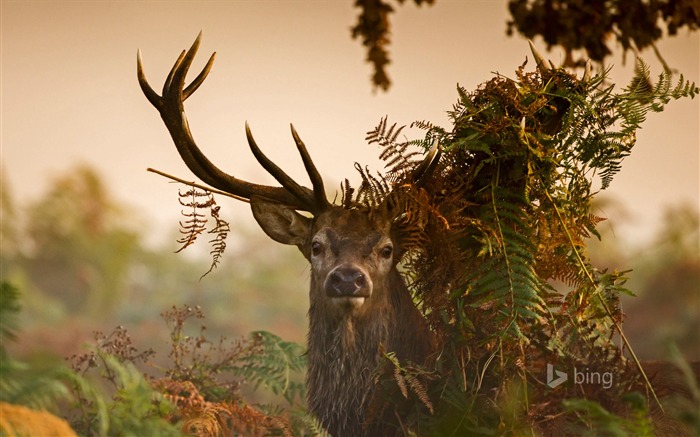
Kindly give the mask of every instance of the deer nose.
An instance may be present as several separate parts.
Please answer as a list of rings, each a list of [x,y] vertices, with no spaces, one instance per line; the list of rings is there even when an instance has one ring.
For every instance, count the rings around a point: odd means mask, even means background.
[[[339,266],[330,273],[325,287],[327,295],[331,297],[350,297],[354,296],[361,297],[368,297],[367,288],[367,279],[364,273],[358,268],[351,266]]]

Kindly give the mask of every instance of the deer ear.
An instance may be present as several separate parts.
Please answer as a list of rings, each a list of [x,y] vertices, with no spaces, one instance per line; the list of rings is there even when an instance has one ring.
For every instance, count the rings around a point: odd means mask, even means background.
[[[294,210],[286,206],[257,197],[252,197],[250,201],[251,208],[255,219],[266,234],[274,240],[283,244],[295,245],[302,247],[306,242],[311,224],[311,219],[301,215]]]

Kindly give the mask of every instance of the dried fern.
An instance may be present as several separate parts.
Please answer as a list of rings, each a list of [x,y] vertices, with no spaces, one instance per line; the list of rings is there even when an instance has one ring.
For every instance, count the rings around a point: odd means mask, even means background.
[[[205,214],[198,212],[203,209],[208,209],[215,204],[213,197],[208,191],[200,191],[194,188],[191,188],[185,192],[178,191],[178,200],[182,206],[189,208],[188,212],[182,209],[181,213],[185,220],[179,222],[180,228],[180,232],[184,236],[176,241],[183,245],[175,252],[178,253],[194,243],[199,235],[206,230],[207,219]],[[203,198],[205,201],[198,201]]]
[[[217,267],[226,248],[226,239],[230,231],[230,227],[228,222],[222,219],[219,215],[220,207],[214,204],[210,208],[211,217],[215,220],[215,226],[208,232],[216,236],[208,242],[211,244],[212,249],[210,253],[212,256],[212,263],[209,269],[200,279],[207,275]]]
[[[210,240],[212,261],[209,270],[202,275],[200,279],[207,275],[217,267],[226,248],[226,239],[230,230],[229,223],[219,216],[220,208],[217,204],[212,192],[191,186],[186,192],[179,191],[179,204],[189,209],[180,211],[185,220],[180,222],[180,232],[184,236],[176,241],[183,245],[175,252],[178,253],[195,243],[197,239],[207,228],[207,213],[202,211],[208,211],[208,215],[214,220],[215,226],[207,233],[214,234],[214,238]]]

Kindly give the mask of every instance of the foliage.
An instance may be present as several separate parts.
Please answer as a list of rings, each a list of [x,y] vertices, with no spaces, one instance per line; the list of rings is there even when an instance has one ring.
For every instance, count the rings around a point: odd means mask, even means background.
[[[549,47],[560,45],[566,52],[565,67],[584,66],[587,58],[600,63],[612,53],[612,41],[619,43],[625,53],[631,49],[635,54],[648,47],[652,47],[668,72],[670,70],[654,43],[664,36],[663,28],[672,37],[685,27],[690,31],[697,31],[700,24],[700,8],[696,0],[660,0],[656,1],[630,0],[508,0],[508,9],[512,18],[507,22],[507,34],[512,35],[517,32],[530,39],[541,36]],[[385,68],[390,62],[388,47],[390,43],[391,23],[390,18],[395,9],[389,0],[355,0],[355,6],[361,9],[356,22],[352,29],[352,39],[360,38],[367,51],[366,59],[373,67],[372,85],[385,91],[392,85]],[[574,60],[575,50],[585,50],[587,56]],[[418,6],[425,4],[432,5],[435,0],[413,0]],[[400,5],[406,0],[397,0]]]
[[[78,401],[74,408],[72,424],[81,434],[120,435],[125,433],[139,435],[188,435],[207,436],[230,435],[290,435],[303,433],[308,419],[297,399],[303,396],[303,386],[293,378],[305,365],[300,346],[286,342],[266,332],[255,332],[248,338],[230,342],[222,337],[216,344],[205,336],[206,327],[202,325],[197,335],[189,335],[188,321],[205,319],[200,307],[174,307],[162,314],[170,330],[171,348],[169,365],[164,368],[157,368],[159,375],[146,375],[136,368],[137,364],[153,367],[154,352],[150,350],[140,351],[132,344],[130,336],[123,327],[118,327],[109,335],[95,333],[96,347],[89,352],[71,357],[72,369],[83,378],[96,371],[113,394],[114,402],[106,403],[96,394],[92,385],[81,383],[73,384]],[[257,387],[264,385],[287,400],[288,406],[295,408],[295,412],[269,411],[267,407],[248,404],[241,393],[241,385],[249,381]]]
[[[617,436],[628,436],[651,437],[655,436],[654,429],[645,406],[643,397],[637,393],[631,393],[623,398],[624,402],[630,406],[629,418],[622,417],[607,410],[598,403],[585,399],[570,399],[563,401],[565,411],[577,413],[587,422],[585,427],[577,429],[581,436],[600,436],[604,435]]]
[[[95,344],[89,351],[69,357],[70,369],[62,365],[40,368],[11,359],[5,348],[6,342],[17,338],[19,305],[19,292],[5,281],[0,290],[0,398],[0,428],[2,435],[40,434],[45,435],[142,435],[165,436],[193,435],[201,436],[238,435],[306,435],[319,427],[302,406],[304,388],[298,377],[305,367],[303,348],[266,332],[255,332],[248,338],[230,342],[222,337],[216,344],[205,337],[206,326],[201,325],[198,335],[192,335],[187,322],[205,319],[200,307],[174,307],[162,314],[170,331],[171,350],[169,363],[164,366],[156,364],[153,349],[139,350],[124,327],[119,326],[110,333],[94,332]],[[241,392],[241,387],[249,383],[256,389],[263,385],[284,400],[284,404],[266,406],[249,404]],[[58,418],[57,414],[68,415],[68,423]]]
[[[243,377],[248,381],[255,384],[256,389],[261,385],[267,387],[276,395],[282,395],[290,405],[301,404],[305,403],[305,386],[299,381],[295,381],[294,376],[306,370],[305,348],[295,343],[285,341],[273,334],[262,331],[255,331],[251,335],[260,352],[240,358],[240,366],[236,368],[236,374]]]
[[[65,420],[45,411],[41,411],[33,410],[19,405],[7,404],[0,401],[0,435],[11,437],[20,436],[69,437],[73,437],[77,436]]]
[[[612,41],[619,43],[625,52],[632,50],[636,52],[653,45],[663,36],[662,26],[666,28],[669,35],[675,35],[684,27],[695,32],[700,24],[700,8],[696,0],[662,0],[649,2],[640,0],[616,0],[612,1],[594,0],[509,0],[508,5],[512,18],[508,23],[508,34],[512,35],[516,31],[531,39],[538,35],[542,36],[549,47],[558,45],[566,50],[567,58],[564,65],[571,66],[578,64],[582,67],[586,59],[574,61],[572,52],[579,49],[585,50],[587,57],[597,62],[601,62],[611,54]]]
[[[176,436],[181,435],[179,428],[167,420],[173,409],[165,396],[155,390],[151,384],[131,362],[121,361],[118,357],[97,349],[89,355],[89,364],[100,368],[102,377],[111,384],[110,397],[99,389],[97,382],[90,383],[83,379],[88,368],[82,369],[74,365],[74,370],[82,378],[77,378],[73,388],[76,401],[71,418],[71,424],[76,431],[82,435],[135,435]]]
[[[25,363],[12,358],[6,348],[8,343],[17,339],[18,331],[18,315],[21,308],[19,302],[19,292],[12,284],[3,281],[0,285],[0,403],[22,405],[34,409],[48,409],[54,407],[59,400],[66,399],[69,391],[61,380],[67,373],[63,367],[52,367],[41,369],[32,369]]]
[[[407,212],[399,217],[407,238],[405,265],[414,295],[443,346],[431,373],[435,415],[425,414],[417,420],[423,433],[430,435],[518,432],[524,422],[512,419],[519,416],[536,429],[553,429],[568,424],[596,430],[600,424],[633,433],[649,429],[643,414],[620,410],[618,400],[625,394],[650,387],[621,328],[623,317],[619,304],[621,294],[627,294],[625,272],[599,270],[592,265],[586,253],[586,239],[600,235],[595,226],[603,219],[589,213],[594,194],[608,187],[635,143],[635,135],[649,111],[660,111],[672,99],[695,96],[699,88],[681,77],[674,83],[666,72],[652,86],[648,67],[640,60],[631,84],[619,92],[605,84],[605,74],[579,79],[562,70],[545,68],[527,73],[521,65],[514,79],[498,76],[472,92],[460,87],[458,102],[449,113],[453,126],[451,131],[421,120],[413,125],[428,131],[424,139],[397,144],[397,129],[383,119],[367,138],[382,147],[388,174],[374,177],[359,167],[363,182],[355,196],[356,207],[371,207],[384,201],[399,205]],[[583,369],[615,375],[615,385],[603,389],[600,384],[566,384],[552,390],[543,379],[546,364],[565,369]],[[410,144],[427,148],[438,138],[443,152],[429,183],[419,186],[410,179]],[[651,389],[648,409],[656,409],[655,393]],[[524,411],[511,406],[518,397],[524,400]],[[404,379],[394,378],[403,396]],[[571,414],[553,420],[563,408]],[[616,336],[624,342],[621,350],[614,342]]]
[[[390,3],[383,0],[355,0],[355,6],[361,9],[356,25],[352,29],[352,39],[362,37],[362,42],[367,50],[367,61],[372,64],[374,71],[372,78],[373,85],[385,91],[389,88],[391,82],[384,68],[390,63],[388,48],[390,41],[389,37],[391,29],[389,16],[394,10]],[[426,4],[431,5],[435,0],[412,0],[418,5]],[[401,4],[406,0],[396,0]]]

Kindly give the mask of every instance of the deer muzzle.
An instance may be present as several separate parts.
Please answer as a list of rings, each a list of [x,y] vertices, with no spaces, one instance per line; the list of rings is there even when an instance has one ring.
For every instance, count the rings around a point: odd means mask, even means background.
[[[327,296],[333,300],[333,302],[344,306],[348,304],[357,308],[364,303],[365,299],[369,297],[371,293],[371,281],[368,275],[364,270],[353,264],[343,264],[330,271],[325,280],[324,286]]]

